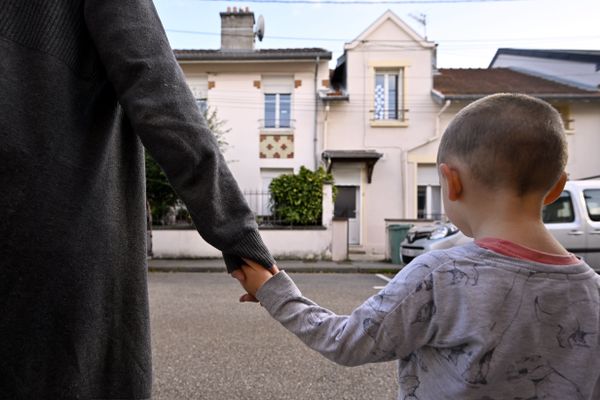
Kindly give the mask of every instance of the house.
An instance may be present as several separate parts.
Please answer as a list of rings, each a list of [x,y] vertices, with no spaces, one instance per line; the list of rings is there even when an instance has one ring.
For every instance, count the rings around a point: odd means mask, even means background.
[[[454,114],[470,102],[486,95],[501,92],[514,92],[525,93],[545,100],[554,106],[561,114],[566,129],[569,152],[567,171],[570,179],[584,179],[600,176],[600,160],[597,155],[600,144],[600,91],[585,89],[512,69],[499,67],[484,69],[440,69],[434,77],[433,97],[440,104],[451,104],[441,124],[445,127]]]
[[[282,174],[296,172],[303,166],[314,169],[320,165],[319,151],[322,134],[319,122],[320,102],[316,94],[329,86],[329,63],[332,53],[320,48],[257,49],[255,45],[257,36],[255,14],[247,8],[229,7],[226,12],[221,12],[221,48],[215,49],[173,50],[200,109],[216,111],[218,120],[224,123],[223,128],[228,131],[224,138],[229,145],[224,155],[250,206],[257,215],[270,215],[268,188],[272,179]],[[326,258],[331,256],[331,238],[330,213],[324,212],[323,226],[299,231],[287,229],[262,231],[263,238],[275,257]],[[153,249],[155,257],[220,257],[220,252],[202,240],[193,229],[155,229],[153,236]],[[331,207],[331,186],[324,189],[324,211]]]
[[[416,222],[444,217],[440,186],[435,165],[439,140],[445,128],[458,111],[473,101],[490,94],[501,92],[525,93],[548,101],[561,113],[567,131],[570,156],[567,171],[571,179],[581,179],[600,175],[600,161],[596,154],[600,146],[600,93],[597,86],[599,82],[600,51],[527,51],[527,57],[536,60],[543,55],[545,61],[528,64],[523,52],[500,49],[489,69],[437,69],[435,65],[435,44],[423,39],[391,11],[387,11],[353,41],[345,45],[344,52],[332,74],[332,88],[320,94],[324,104],[324,146],[323,159],[332,172],[339,189],[335,212],[350,217],[350,242],[354,249],[369,254],[381,254],[387,246],[386,225],[399,222]]]
[[[208,50],[175,50],[176,57],[201,108],[209,106],[217,112],[218,119],[225,122],[224,128],[229,129],[225,139],[230,145],[225,154],[231,170],[244,191],[261,189],[266,191],[271,180],[279,174],[295,172],[303,165],[314,170],[320,161],[315,157],[319,136],[317,91],[329,86],[329,62],[332,56],[330,52],[320,48],[256,49],[255,20],[254,13],[248,9],[233,7],[221,13],[221,48]],[[255,208],[260,213],[265,211]]]
[[[319,94],[324,105],[323,120],[324,139],[322,157],[327,167],[333,174],[335,183],[338,188],[335,215],[349,217],[349,241],[353,252],[383,255],[387,245],[386,230],[386,219],[403,218],[438,218],[442,212],[440,207],[426,207],[426,204],[439,204],[440,195],[434,157],[414,158],[411,151],[427,143],[433,137],[439,136],[438,114],[441,108],[431,97],[436,44],[424,39],[392,12],[388,10],[352,41],[346,44],[332,76],[332,88]]]

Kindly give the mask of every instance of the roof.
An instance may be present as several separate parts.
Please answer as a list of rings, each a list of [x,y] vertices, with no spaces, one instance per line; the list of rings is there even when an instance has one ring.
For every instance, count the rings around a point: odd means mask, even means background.
[[[371,184],[374,166],[383,155],[382,153],[379,153],[374,150],[326,150],[322,152],[322,157],[325,161],[327,168],[327,172],[331,172],[331,169],[334,163],[360,162],[364,162],[367,168],[367,182]]]
[[[373,150],[326,150],[322,152],[323,159],[340,159],[351,160],[358,159],[356,160],[374,159],[379,159],[384,155]]]
[[[282,49],[237,50],[203,49],[180,49],[174,50],[174,54],[179,61],[247,61],[258,60],[262,61],[269,60],[312,60],[318,57],[322,60],[329,60],[333,57],[331,52],[321,48],[286,48]]]
[[[434,74],[433,95],[442,101],[447,99],[464,100],[471,100],[495,93],[522,93],[548,100],[556,99],[583,100],[600,100],[600,91],[587,90],[516,71],[508,68],[494,68],[490,69],[439,69],[438,74]]]
[[[332,101],[341,101],[339,100],[349,101],[349,95],[346,91],[342,89],[338,90],[332,89],[325,90],[319,90],[318,95],[321,100],[325,102]]]
[[[600,50],[570,50],[550,49],[546,50],[536,49],[499,48],[496,53],[489,66],[492,67],[498,56],[505,54],[506,55],[513,55],[539,58],[573,61],[595,63],[600,63]]]
[[[412,39],[422,47],[425,48],[431,48],[436,46],[434,42],[431,42],[421,36],[392,11],[389,9],[382,14],[379,18],[372,23],[354,39],[350,43],[346,43],[344,47],[345,51],[354,48],[366,40],[371,34],[388,20],[393,22]]]

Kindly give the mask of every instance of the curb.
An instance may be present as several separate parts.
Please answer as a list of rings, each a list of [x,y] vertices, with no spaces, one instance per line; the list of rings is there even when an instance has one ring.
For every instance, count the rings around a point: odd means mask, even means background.
[[[398,273],[400,269],[394,268],[315,268],[297,268],[291,267],[280,269],[290,273],[347,273],[370,274],[375,274],[379,273],[384,274],[394,274]],[[217,273],[226,272],[226,268],[216,267],[180,267],[175,266],[171,267],[148,267],[148,273]]]
[[[363,266],[350,264],[346,265],[318,265],[320,263],[299,265],[290,265],[286,266],[282,261],[282,270],[291,273],[359,273],[374,274],[378,273],[387,274],[396,274],[403,266],[401,265],[389,264],[389,266],[384,263],[381,265]],[[175,261],[172,265],[148,265],[148,273],[217,273],[226,272],[225,266],[211,265],[187,265],[189,266],[177,265]]]

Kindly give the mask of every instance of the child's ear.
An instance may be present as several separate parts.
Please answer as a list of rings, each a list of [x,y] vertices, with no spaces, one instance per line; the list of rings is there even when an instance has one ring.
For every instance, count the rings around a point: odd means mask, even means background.
[[[463,191],[462,182],[458,170],[442,162],[439,166],[439,170],[442,176],[445,181],[447,189],[448,199],[452,201],[459,199]]]
[[[558,181],[545,196],[543,204],[546,205],[550,204],[557,200],[563,191],[567,180],[567,174],[563,171]]]

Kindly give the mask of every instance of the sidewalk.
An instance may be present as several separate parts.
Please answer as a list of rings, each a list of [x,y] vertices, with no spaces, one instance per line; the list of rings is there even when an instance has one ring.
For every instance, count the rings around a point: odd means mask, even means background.
[[[278,260],[278,267],[289,272],[322,273],[387,273],[394,274],[398,272],[402,266],[383,261],[367,261],[357,260],[340,262],[326,261],[281,260]],[[149,272],[226,272],[225,264],[222,259],[148,259],[148,268]]]

